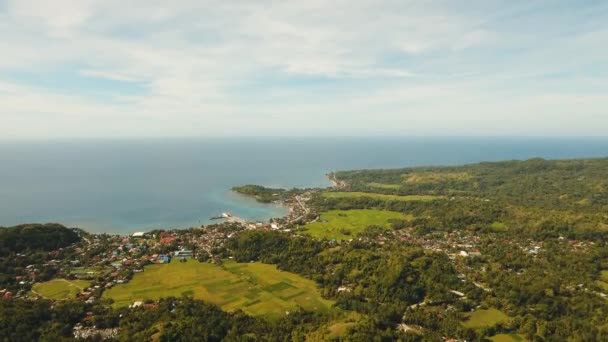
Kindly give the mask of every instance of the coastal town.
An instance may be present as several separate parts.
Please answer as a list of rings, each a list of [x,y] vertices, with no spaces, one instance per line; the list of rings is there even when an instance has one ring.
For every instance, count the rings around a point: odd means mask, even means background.
[[[100,300],[104,289],[127,283],[137,273],[144,272],[145,266],[152,264],[167,264],[173,260],[196,259],[202,262],[221,262],[221,258],[227,258],[228,254],[225,248],[226,241],[240,231],[249,230],[273,230],[291,233],[293,228],[311,214],[305,203],[310,199],[310,193],[305,192],[280,201],[288,208],[288,213],[285,217],[275,218],[265,222],[243,219],[229,213],[222,213],[215,218],[222,221],[204,226],[187,229],[141,231],[135,232],[127,236],[104,234],[90,234],[77,229],[82,238],[81,242],[49,252],[48,261],[41,264],[27,264],[15,279],[19,285],[16,290],[0,289],[0,298],[29,298],[44,297],[31,288],[38,282],[48,280],[45,274],[52,274],[54,278],[87,280],[91,285],[78,293],[76,299],[90,304]],[[18,253],[16,258],[26,258],[25,254]]]
[[[206,263],[221,267],[235,257],[229,243],[245,232],[268,232],[295,239],[310,235],[309,225],[329,223],[323,216],[327,211],[318,205],[326,202],[326,192],[348,189],[346,182],[333,179],[336,187],[329,189],[314,189],[282,191],[277,189],[255,188],[263,193],[258,199],[269,199],[287,208],[286,216],[263,221],[243,219],[229,212],[223,212],[211,218],[210,224],[186,229],[161,229],[134,232],[128,235],[94,234],[74,228],[79,237],[78,242],[50,251],[45,256],[16,253],[17,263],[23,266],[15,269],[14,286],[0,289],[0,300],[31,300],[48,299],[56,301],[74,300],[88,307],[111,307],[115,302],[104,293],[130,284],[138,274],[147,272],[148,266],[169,267],[177,263]],[[419,249],[429,254],[445,256],[442,260],[457,273],[458,284],[445,289],[439,300],[425,299],[411,304],[396,328],[403,333],[424,334],[424,328],[411,319],[411,312],[432,307],[442,316],[459,309],[473,297],[480,298],[480,293],[493,296],[496,289],[488,280],[488,273],[497,271],[525,279],[528,269],[519,260],[524,260],[528,267],[536,265],[541,268],[550,261],[555,250],[584,255],[595,249],[595,242],[562,236],[547,240],[512,235],[506,236],[490,231],[483,234],[470,229],[432,229],[412,223],[411,216],[403,216],[380,229],[373,225],[355,234],[346,229],[338,229],[340,237],[322,239],[324,248],[333,250],[355,245],[371,248],[394,247]],[[92,309],[71,329],[74,338],[85,339],[99,336],[103,339],[113,339],[119,332],[118,328],[95,324],[97,315]],[[602,299],[608,299],[608,293],[601,280],[594,283],[563,279],[562,294],[586,293]],[[160,299],[142,299],[128,301],[125,310],[150,310],[158,307]],[[358,291],[355,284],[342,280],[330,293],[334,298],[347,297]],[[41,285],[55,284],[64,294],[56,296],[51,292],[41,290]],[[348,210],[338,211],[338,217],[346,222]],[[337,272],[333,265],[326,270],[331,273]],[[373,209],[366,212],[376,213],[381,210]],[[478,305],[469,309],[483,309]]]
[[[44,278],[43,274],[52,273],[55,278],[80,279],[89,281],[91,285],[78,293],[76,298],[87,303],[93,303],[100,300],[103,290],[129,282],[134,275],[144,271],[147,264],[166,264],[174,260],[195,259],[202,262],[213,262],[220,263],[223,258],[230,258],[230,253],[226,249],[226,242],[241,231],[254,230],[270,230],[292,235],[300,235],[299,227],[308,219],[310,223],[319,220],[319,215],[306,205],[313,193],[307,192],[302,194],[297,194],[281,202],[288,207],[288,215],[265,222],[246,220],[228,213],[221,213],[221,222],[195,228],[180,230],[155,230],[147,232],[135,232],[127,236],[103,234],[89,234],[79,230],[83,238],[81,242],[49,253],[50,260],[42,264],[31,264],[24,266],[22,274],[14,278],[22,288],[15,291],[0,288],[0,298],[41,296],[31,289],[35,283]],[[429,234],[421,234],[414,229],[406,228],[394,231],[387,231],[371,238],[367,237],[352,238],[344,241],[334,241],[334,244],[349,243],[355,240],[381,244],[398,242],[407,245],[417,246],[432,252],[445,253],[459,271],[462,281],[470,281],[477,286],[486,290],[488,289],[476,282],[480,272],[485,271],[485,267],[475,268],[468,266],[464,259],[481,257],[484,243],[480,237],[467,231],[452,231]],[[543,242],[529,239],[525,241],[505,240],[500,243],[516,248],[533,259],[543,257]],[[592,246],[593,242],[570,240],[560,237],[564,247],[574,252],[584,253]],[[18,258],[26,255],[17,253]]]

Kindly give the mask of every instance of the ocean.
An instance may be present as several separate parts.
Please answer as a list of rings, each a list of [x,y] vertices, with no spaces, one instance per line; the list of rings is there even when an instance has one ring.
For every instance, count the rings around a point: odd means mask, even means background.
[[[321,187],[330,186],[325,174],[334,170],[373,168],[389,168],[430,165],[455,165],[476,162],[534,158],[558,159],[608,156],[608,138],[187,138],[165,139],[6,141],[0,141],[0,227],[26,223],[58,222],[70,227],[79,227],[91,232],[126,233],[159,228],[185,228],[208,223],[211,216],[227,211],[244,218],[261,220],[283,215],[286,209],[279,206],[262,204],[231,192],[232,185],[257,184],[275,187]]]

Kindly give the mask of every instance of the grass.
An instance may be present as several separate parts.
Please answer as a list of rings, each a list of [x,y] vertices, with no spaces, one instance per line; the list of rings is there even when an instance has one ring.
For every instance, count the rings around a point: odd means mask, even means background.
[[[356,325],[361,319],[361,315],[355,312],[348,312],[344,311],[341,312],[327,323],[322,325],[316,330],[307,334],[305,340],[310,342],[339,340],[347,331],[350,328]]]
[[[599,280],[598,280],[594,282],[597,284],[595,285],[597,285],[605,291],[608,291],[608,282],[603,281]]]
[[[522,336],[517,334],[499,334],[491,337],[490,336],[490,340],[494,342],[522,342],[527,340]]]
[[[377,199],[385,201],[430,201],[435,200],[443,198],[439,196],[427,195],[394,195],[380,194],[364,192],[324,192],[323,195],[326,198],[368,198]]]
[[[494,221],[490,226],[491,230],[496,232],[500,232],[508,230],[507,226],[504,222]]]
[[[486,309],[477,310],[470,314],[467,320],[463,323],[465,327],[474,329],[478,329],[493,326],[498,323],[505,323],[509,321],[509,317],[501,311],[494,308]]]
[[[406,183],[414,184],[427,183],[435,184],[444,182],[453,181],[460,181],[462,182],[471,180],[472,176],[466,172],[439,172],[429,171],[427,172],[415,172],[403,175]]]
[[[390,227],[390,220],[394,219],[407,220],[411,220],[412,216],[396,212],[379,210],[365,209],[359,210],[332,210],[321,214],[319,221],[306,224],[304,227],[305,234],[319,238],[342,240],[351,239],[371,225]]]
[[[33,285],[32,292],[44,298],[55,300],[63,300],[75,298],[77,294],[81,292],[90,285],[90,282],[82,280],[53,279],[49,281],[40,283],[36,283]]]
[[[371,183],[367,183],[367,185],[374,188],[387,189],[398,189],[402,186],[399,184],[387,184],[383,183],[369,182]]]
[[[191,260],[185,263],[175,261],[168,264],[146,266],[144,272],[136,274],[130,282],[105,291],[104,297],[113,299],[115,307],[127,306],[135,301],[155,300],[163,297],[189,295],[217,305],[227,311],[241,309],[249,314],[273,317],[278,317],[299,306],[308,311],[328,311],[334,302],[321,298],[314,282],[292,273],[279,271],[274,265],[258,263],[239,263],[227,261],[221,266]]]
[[[602,270],[600,274],[600,279],[595,281],[596,285],[597,285],[603,289],[604,291],[608,291],[608,270]]]

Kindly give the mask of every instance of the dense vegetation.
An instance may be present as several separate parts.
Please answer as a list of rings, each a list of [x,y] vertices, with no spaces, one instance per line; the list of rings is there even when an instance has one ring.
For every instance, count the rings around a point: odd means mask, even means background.
[[[80,237],[78,232],[58,224],[29,224],[6,228],[0,227],[0,256],[6,256],[12,253],[20,253],[28,251],[49,251],[64,247],[79,241]]]
[[[450,167],[428,167],[385,170],[365,170],[336,172],[333,177],[347,183],[350,191],[357,191],[404,195],[435,195],[469,197],[481,199],[499,199],[510,204],[532,208],[572,210],[584,210],[590,212],[607,209],[608,205],[608,181],[605,176],[608,165],[608,159],[556,160],[533,159],[526,161],[514,161],[487,163]]]
[[[99,307],[95,308],[76,302],[67,302],[53,305],[50,301],[0,301],[0,340],[13,342],[26,341],[64,341],[71,340],[73,323],[84,317],[87,309],[97,318],[92,323],[102,329],[118,328],[118,334],[108,340],[123,341],[223,341],[272,341],[303,340],[306,335],[316,329],[325,317],[297,310],[277,321],[270,321],[249,316],[241,312],[228,313],[213,305],[194,300],[188,297],[170,298],[162,299],[155,308],[146,308],[114,310]],[[92,335],[88,340],[97,341],[102,339],[100,335]]]
[[[389,170],[372,170],[337,172],[332,176],[343,185],[339,192],[356,192],[357,196],[330,196],[323,194],[315,197],[314,204],[318,210],[382,209],[406,213],[414,216],[407,226],[424,241],[432,241],[456,233],[479,238],[480,257],[466,259],[459,269],[488,291],[464,291],[472,304],[501,309],[512,317],[508,324],[500,323],[475,331],[487,336],[500,332],[510,333],[517,332],[531,340],[551,340],[562,341],[572,337],[576,340],[606,340],[608,335],[607,304],[601,279],[602,270],[608,269],[608,254],[605,247],[608,234],[608,159],[548,161],[540,159],[495,163],[485,163],[456,167],[432,167]],[[405,201],[376,194],[391,196],[442,196],[444,200],[426,201]]]
[[[268,203],[281,199],[287,190],[274,188],[269,188],[257,185],[244,185],[242,186],[233,187],[232,190],[238,193],[245,195],[250,196],[254,198],[259,202]]]

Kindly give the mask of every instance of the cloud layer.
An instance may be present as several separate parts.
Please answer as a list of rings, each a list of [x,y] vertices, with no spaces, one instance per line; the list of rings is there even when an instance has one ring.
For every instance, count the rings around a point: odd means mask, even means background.
[[[439,1],[351,0],[263,1],[52,0],[0,0],[0,137],[9,138],[238,135],[606,135],[608,121],[608,2],[536,1]]]

